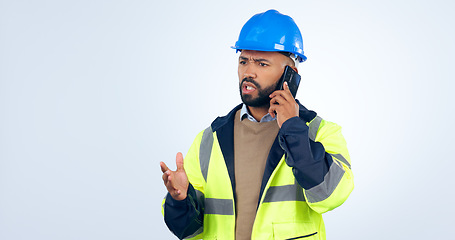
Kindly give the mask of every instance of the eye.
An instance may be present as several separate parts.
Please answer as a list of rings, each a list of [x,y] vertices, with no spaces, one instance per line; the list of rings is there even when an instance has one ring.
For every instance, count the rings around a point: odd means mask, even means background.
[[[261,62],[258,64],[263,67],[268,66],[268,64]]]
[[[239,64],[242,65],[246,64],[246,61],[242,60],[241,61],[240,59]]]

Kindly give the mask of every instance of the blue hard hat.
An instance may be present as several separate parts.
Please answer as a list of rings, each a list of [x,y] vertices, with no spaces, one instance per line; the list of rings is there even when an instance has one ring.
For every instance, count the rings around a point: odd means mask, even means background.
[[[304,55],[303,46],[303,42],[301,32],[292,18],[286,15],[284,15],[275,10],[269,10],[265,12],[257,14],[252,17],[246,22],[241,31],[237,43],[231,48],[238,50],[276,51],[293,53],[296,57],[300,57],[300,62],[304,61],[308,58]]]

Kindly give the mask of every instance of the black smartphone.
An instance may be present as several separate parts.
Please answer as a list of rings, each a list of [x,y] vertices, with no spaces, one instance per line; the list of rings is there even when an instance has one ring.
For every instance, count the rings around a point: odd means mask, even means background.
[[[296,94],[300,83],[301,77],[296,71],[289,66],[286,66],[282,76],[281,77],[278,84],[277,89],[278,90],[283,90],[283,84],[285,80],[288,84],[290,91],[294,98],[296,97]]]

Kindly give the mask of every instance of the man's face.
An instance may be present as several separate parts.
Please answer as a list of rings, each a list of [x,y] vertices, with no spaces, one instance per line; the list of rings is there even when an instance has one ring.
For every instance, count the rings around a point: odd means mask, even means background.
[[[282,74],[286,65],[291,65],[291,59],[277,52],[267,52],[246,50],[242,50],[239,59],[238,71],[240,92],[242,101],[248,106],[253,107],[265,107],[269,106],[270,100],[269,95],[276,90],[278,81]]]

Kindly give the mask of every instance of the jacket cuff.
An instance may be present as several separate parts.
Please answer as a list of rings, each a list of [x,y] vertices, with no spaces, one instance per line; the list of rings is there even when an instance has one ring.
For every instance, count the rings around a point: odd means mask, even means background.
[[[319,184],[324,181],[324,177],[327,172],[329,167],[332,163],[332,160],[329,154],[326,154],[324,147],[321,143],[312,141],[308,136],[309,127],[306,124],[306,122],[298,117],[293,117],[284,122],[279,132],[279,142],[281,147],[285,152],[285,160],[287,165],[292,168],[294,176],[299,184],[305,189],[309,189]]]
[[[191,194],[192,199],[197,199],[196,197],[196,193],[194,187],[189,183],[188,189],[187,192],[187,196],[185,199],[181,200],[176,200],[169,194],[171,193],[167,193],[166,197],[166,201],[165,204],[172,207],[179,208],[183,208],[191,205],[190,197],[189,197]]]
[[[308,126],[307,126],[305,121],[303,121],[300,117],[296,116],[285,121],[282,125],[279,133],[285,135],[290,132],[303,131],[308,130]]]

